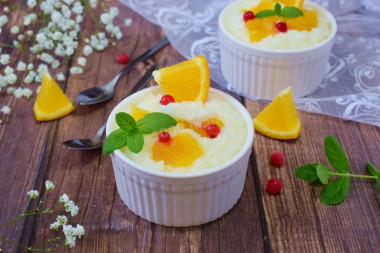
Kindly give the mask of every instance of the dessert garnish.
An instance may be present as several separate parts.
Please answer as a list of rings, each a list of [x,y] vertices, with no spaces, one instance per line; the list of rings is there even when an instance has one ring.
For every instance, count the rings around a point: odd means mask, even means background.
[[[33,109],[36,120],[40,121],[44,121],[56,119],[64,116],[68,114],[74,110],[74,107],[62,90],[48,72],[45,72],[42,79],[41,87],[37,96]]]
[[[158,112],[154,112],[146,114],[143,118],[136,121],[130,114],[124,112],[116,113],[116,122],[120,128],[112,132],[106,139],[103,146],[103,154],[109,154],[116,150],[121,148],[127,146],[130,151],[134,153],[138,153],[142,150],[144,143],[144,139],[143,134],[150,134],[176,125],[177,121],[169,115],[162,113]]]
[[[330,164],[336,172],[333,171],[328,167],[323,164],[317,163],[312,163],[306,164],[296,169],[295,173],[297,177],[310,183],[320,182],[320,183],[328,185],[323,190],[321,194],[321,202],[326,205],[333,205],[338,204],[343,201],[347,194],[349,189],[351,177],[364,178],[370,178],[376,180],[378,189],[380,190],[380,171],[368,161],[365,166],[372,176],[366,175],[349,174],[350,167],[347,156],[339,142],[331,135],[326,135],[324,144],[326,156]],[[332,182],[330,180],[332,176],[337,176]]]
[[[174,65],[154,71],[153,76],[155,80],[160,86],[164,90],[165,94],[171,95],[175,100],[176,102],[187,101],[200,101],[205,102],[208,95],[210,84],[210,77],[209,70],[206,58],[203,56],[197,56],[189,60],[184,61]]]
[[[163,132],[161,132],[159,136],[159,140],[162,142],[166,142],[170,141],[171,137],[169,133],[165,131]]]
[[[280,179],[276,178],[272,178],[268,180],[266,186],[266,191],[271,194],[275,194],[280,192],[282,188],[282,183]]]
[[[212,124],[208,125],[205,129],[206,133],[208,134],[210,138],[216,138],[220,132],[220,129],[218,125],[216,124]]]
[[[297,112],[292,95],[291,86],[278,93],[280,94],[259,113],[253,121],[254,127],[256,130],[262,134],[275,139],[280,139],[284,140],[289,139],[294,139],[298,137],[300,133],[301,129],[301,123],[298,117]]]
[[[282,166],[285,162],[285,156],[283,152],[276,150],[277,151],[273,151],[270,156],[270,160],[272,165],[277,166]]]
[[[246,11],[243,16],[244,21],[247,22],[249,20],[251,20],[255,18],[255,16],[253,12],[251,11]]]
[[[286,18],[294,18],[298,17],[303,16],[303,11],[300,9],[296,7],[292,6],[287,6],[283,8],[282,8],[281,4],[277,3],[276,3],[274,7],[274,10],[263,10],[255,14],[255,18],[263,18],[277,15],[278,16]]]
[[[166,105],[170,103],[174,103],[175,101],[175,99],[170,95],[165,95],[161,98],[160,102],[162,105]]]
[[[129,56],[125,53],[123,52],[119,54],[117,58],[118,62],[121,64],[127,64],[129,61]]]

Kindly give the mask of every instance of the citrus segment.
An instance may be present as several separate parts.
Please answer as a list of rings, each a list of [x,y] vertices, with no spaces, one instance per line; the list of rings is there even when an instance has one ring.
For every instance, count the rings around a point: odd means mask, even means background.
[[[274,4],[278,2],[279,2],[285,5],[286,6],[294,6],[298,8],[302,8],[304,0],[282,0],[276,1],[278,0],[272,0],[272,1]]]
[[[33,109],[36,120],[40,121],[44,121],[56,119],[64,116],[68,114],[74,110],[74,107],[62,90],[48,73],[45,72],[42,79],[41,87],[37,96]]]
[[[169,142],[162,142],[158,140],[153,144],[153,150],[152,159],[159,161],[163,160],[165,165],[169,165],[175,168],[182,167],[187,167],[191,165],[195,160],[203,154],[203,149],[200,143],[195,139],[187,132],[186,132],[176,134]]]
[[[204,102],[207,98],[210,85],[210,77],[209,70],[206,58],[202,56],[197,56],[189,60],[164,68],[154,71],[153,76],[155,80],[160,86],[166,94],[173,96],[176,102],[187,101],[200,101]]]
[[[143,118],[145,115],[149,113],[149,111],[142,109],[136,106],[136,105],[132,103],[130,104],[131,108],[131,115],[136,121]]]
[[[268,105],[259,113],[253,121],[254,126],[257,131],[269,137],[276,139],[294,139],[298,137],[300,133],[301,129],[301,123],[298,117],[292,94],[291,86],[284,90]]]

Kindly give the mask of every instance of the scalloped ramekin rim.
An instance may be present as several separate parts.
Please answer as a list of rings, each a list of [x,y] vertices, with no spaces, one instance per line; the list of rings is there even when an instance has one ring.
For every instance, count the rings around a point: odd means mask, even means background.
[[[306,3],[312,5],[317,8],[321,9],[326,15],[330,22],[331,26],[331,30],[329,36],[321,42],[313,46],[299,49],[286,49],[282,50],[278,49],[269,49],[256,46],[247,42],[242,41],[235,37],[230,34],[225,28],[222,21],[224,17],[225,13],[230,6],[246,0],[241,0],[239,1],[235,1],[229,4],[223,9],[219,15],[218,20],[218,26],[220,30],[226,36],[235,43],[241,46],[249,49],[254,51],[266,53],[275,55],[280,54],[282,55],[287,54],[291,55],[292,54],[302,53],[311,51],[316,50],[322,47],[327,44],[332,40],[333,40],[337,31],[337,24],[335,19],[331,13],[326,9],[319,5],[315,3],[310,1],[306,1]]]
[[[236,163],[243,158],[247,151],[252,148],[254,133],[252,119],[249,113],[245,107],[239,102],[234,98],[226,93],[211,87],[209,92],[216,93],[222,96],[228,100],[242,115],[244,119],[247,126],[247,137],[245,142],[243,146],[237,154],[229,160],[217,166],[207,169],[200,171],[184,173],[169,172],[165,172],[159,171],[142,166],[130,159],[126,156],[119,150],[114,151],[114,155],[116,156],[124,162],[143,173],[153,176],[162,178],[179,179],[189,179],[198,178],[214,174],[220,172]],[[139,93],[139,92],[124,99],[115,106],[107,120],[106,129],[106,135],[108,136],[110,132],[111,117],[118,111],[118,107],[122,105],[125,100]],[[141,91],[145,91],[148,89],[156,89],[160,86],[154,86]]]

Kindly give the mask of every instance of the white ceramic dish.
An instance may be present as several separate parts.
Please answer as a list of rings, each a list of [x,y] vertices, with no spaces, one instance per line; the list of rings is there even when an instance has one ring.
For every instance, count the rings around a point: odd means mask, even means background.
[[[129,209],[137,215],[151,222],[162,225],[180,227],[200,225],[214,220],[220,217],[231,209],[239,199],[243,189],[249,157],[251,153],[254,131],[251,117],[247,110],[234,98],[223,92],[211,88],[210,92],[222,96],[234,106],[242,115],[247,126],[247,138],[241,150],[230,160],[216,167],[198,172],[186,173],[173,173],[157,171],[142,166],[127,158],[119,149],[112,153],[111,157],[118,191],[121,198]],[[139,92],[121,101],[112,111],[107,122],[106,131],[107,137],[110,133],[112,124],[114,124],[115,116],[129,99],[141,92],[146,92],[150,89],[160,89],[156,86]]]
[[[225,17],[226,10],[238,1],[226,6],[219,16],[219,34],[220,44],[221,66],[222,72],[230,87],[242,94],[250,98],[257,99],[271,100],[278,95],[280,91],[292,85],[293,97],[301,97],[310,94],[319,87],[326,73],[330,52],[334,42],[334,38],[337,30],[337,24],[332,14],[325,9],[314,3],[308,1],[308,4],[323,11],[331,24],[329,36],[319,44],[308,48],[293,50],[278,50],[261,48],[240,40],[229,34],[223,24]]]

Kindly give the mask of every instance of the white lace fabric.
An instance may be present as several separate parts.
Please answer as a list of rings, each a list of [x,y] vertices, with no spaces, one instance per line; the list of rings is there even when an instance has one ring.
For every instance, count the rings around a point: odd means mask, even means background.
[[[334,1],[320,0],[313,1],[327,8],[336,18],[338,25],[338,31],[330,57],[327,73],[319,89],[307,97],[295,99],[297,108],[303,110],[337,117],[373,125],[380,127],[380,6],[377,0],[338,0]],[[204,55],[207,59],[209,64],[211,77],[218,84],[234,92],[224,78],[221,72],[219,54],[218,24],[217,20],[220,12],[231,0],[121,0],[120,1],[153,23],[161,26],[166,33],[172,45],[185,57],[189,59],[197,55]]]

